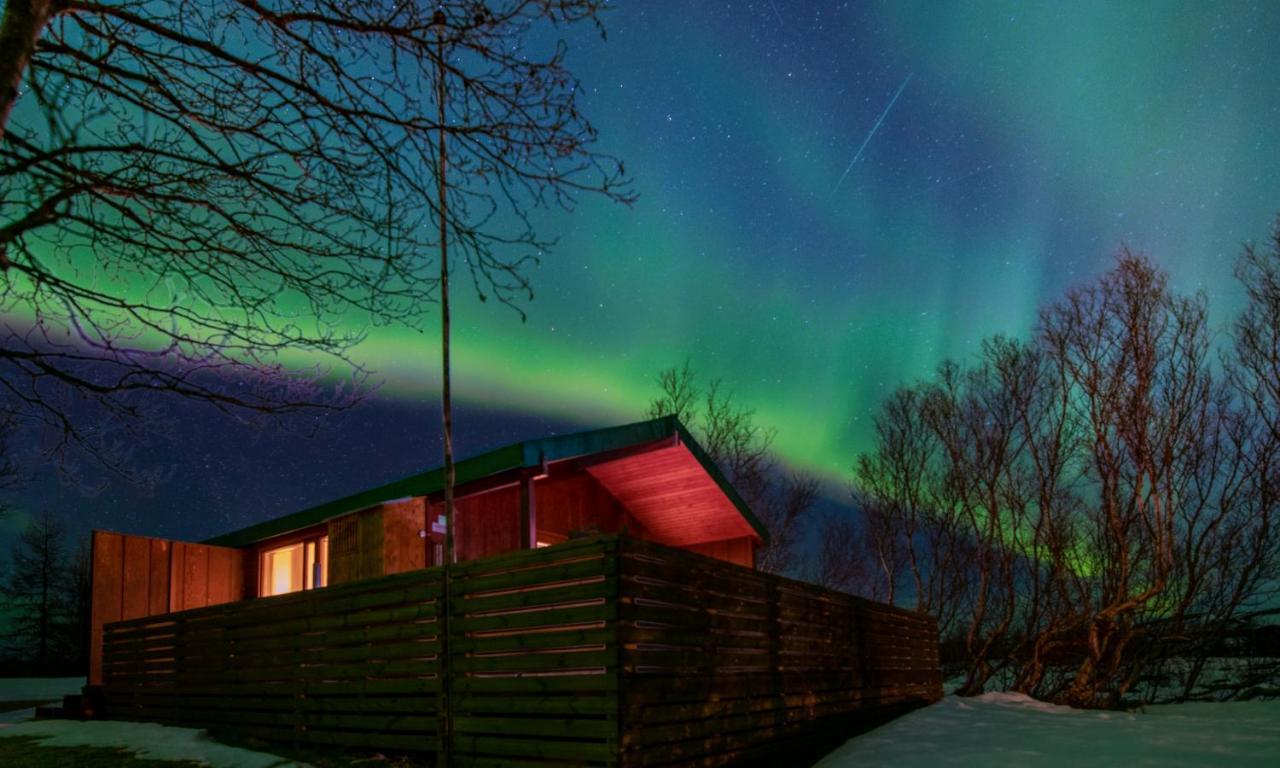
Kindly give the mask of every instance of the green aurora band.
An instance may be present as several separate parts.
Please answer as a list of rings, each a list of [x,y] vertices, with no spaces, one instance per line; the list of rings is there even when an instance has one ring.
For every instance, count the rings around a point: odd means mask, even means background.
[[[605,15],[609,39],[572,30],[570,64],[581,79],[603,148],[620,156],[634,175],[641,200],[629,210],[586,199],[572,214],[546,214],[539,229],[561,241],[532,274],[536,293],[524,324],[513,310],[478,302],[463,287],[455,321],[455,396],[467,404],[527,412],[593,425],[637,419],[654,393],[655,372],[688,358],[703,379],[719,377],[764,424],[778,428],[776,448],[786,464],[845,479],[856,453],[870,447],[873,415],[892,388],[927,375],[945,358],[967,359],[988,334],[1030,334],[1038,307],[1108,267],[1116,248],[1127,242],[1170,271],[1177,290],[1206,290],[1218,323],[1227,323],[1242,299],[1229,267],[1243,241],[1263,238],[1280,198],[1280,3],[1179,5],[1168,3],[850,3],[833,5],[777,0],[778,16],[762,2],[720,5],[654,1],[621,3]],[[353,357],[386,379],[380,397],[420,401],[437,394],[438,336],[433,313],[421,329],[374,327]],[[837,192],[831,189],[906,76],[912,79]]]
[[[856,453],[869,447],[872,416],[890,389],[929,374],[944,357],[965,359],[988,334],[1029,335],[1038,307],[1106,268],[1121,243],[1145,251],[1170,272],[1177,290],[1208,292],[1217,323],[1229,322],[1241,299],[1229,269],[1242,241],[1263,238],[1280,201],[1280,6],[1139,4],[887,3],[824,9],[778,0],[785,26],[761,3],[728,10],[672,2],[624,3],[608,16],[609,42],[575,41],[571,61],[591,94],[588,106],[607,147],[634,169],[641,200],[629,211],[586,202],[573,215],[548,217],[543,227],[562,241],[533,276],[538,294],[525,325],[501,307],[462,305],[456,334],[458,391],[464,400],[595,423],[636,418],[652,395],[654,372],[689,357],[702,377],[720,377],[778,433],[776,446],[786,463],[843,478]],[[358,353],[387,376],[390,396],[417,397],[434,375],[435,335],[387,329],[376,333]],[[829,191],[906,73],[913,79],[836,196]]]

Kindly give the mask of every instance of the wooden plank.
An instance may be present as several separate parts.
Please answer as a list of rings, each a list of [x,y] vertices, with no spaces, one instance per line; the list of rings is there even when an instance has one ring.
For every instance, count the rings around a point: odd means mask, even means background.
[[[209,553],[207,549],[198,545],[188,544],[183,548],[183,560],[182,564],[183,580],[182,608],[203,607],[209,605],[208,598],[208,561]]]
[[[150,560],[151,546],[149,540],[126,535],[123,539],[123,561],[121,618],[130,619],[149,615],[150,602],[149,598],[150,582]]]
[[[150,542],[150,567],[148,615],[156,615],[165,613],[169,610],[170,570],[170,557],[172,542],[153,538]]]
[[[90,685],[102,684],[102,661],[105,624],[121,619],[121,583],[123,571],[123,537],[117,534],[94,530],[92,534],[91,543],[92,556],[91,589],[90,669],[88,679]]]
[[[416,498],[383,506],[383,574],[394,574],[421,569],[427,566],[427,541],[423,535],[427,529],[426,499]]]

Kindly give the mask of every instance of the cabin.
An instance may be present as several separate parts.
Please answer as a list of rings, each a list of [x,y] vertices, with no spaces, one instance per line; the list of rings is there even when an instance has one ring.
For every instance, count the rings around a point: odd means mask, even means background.
[[[455,467],[456,551],[459,562],[526,549],[546,547],[583,534],[619,532],[750,567],[768,532],[676,418],[664,418],[625,426],[523,442],[458,462]],[[245,551],[247,597],[262,597],[444,563],[443,471],[438,469],[211,539],[204,543]]]
[[[197,543],[94,531],[90,671],[86,698],[97,716],[188,724],[305,746],[341,746],[429,753],[441,764],[495,764],[515,758],[552,765],[721,764],[831,728],[849,718],[927,703],[941,695],[936,622],[920,615],[757,571],[754,564],[769,533],[682,424],[670,417],[517,443],[456,463],[454,562],[445,563],[442,470],[428,471]],[[693,712],[705,723],[679,727]]]
[[[456,554],[458,562],[561,543],[591,533],[620,533],[748,567],[754,567],[756,551],[767,541],[768,532],[677,418],[667,417],[628,425],[521,442],[455,463]],[[194,544],[96,532],[94,545],[95,581],[91,683],[100,682],[100,632],[105,622],[253,598],[269,597],[444,564],[443,469],[435,469]]]

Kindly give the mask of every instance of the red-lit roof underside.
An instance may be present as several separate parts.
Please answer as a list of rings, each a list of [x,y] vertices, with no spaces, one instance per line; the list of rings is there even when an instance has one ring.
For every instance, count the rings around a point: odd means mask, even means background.
[[[680,443],[590,465],[587,469],[637,520],[661,542],[673,546],[684,546],[750,536],[758,541],[760,537],[738,509],[685,444]]]

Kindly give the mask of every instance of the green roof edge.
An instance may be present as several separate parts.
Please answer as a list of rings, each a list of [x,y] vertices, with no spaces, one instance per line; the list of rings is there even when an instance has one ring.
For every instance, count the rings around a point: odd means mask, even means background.
[[[704,450],[675,416],[666,416],[646,421],[520,442],[459,461],[455,466],[456,484],[462,484],[514,469],[538,467],[543,460],[552,461],[609,451],[677,435],[765,543],[770,539],[767,530]],[[443,468],[436,468],[364,491],[207,539],[205,544],[229,547],[242,547],[270,538],[317,525],[335,517],[397,499],[414,496],[425,496],[443,489]]]

